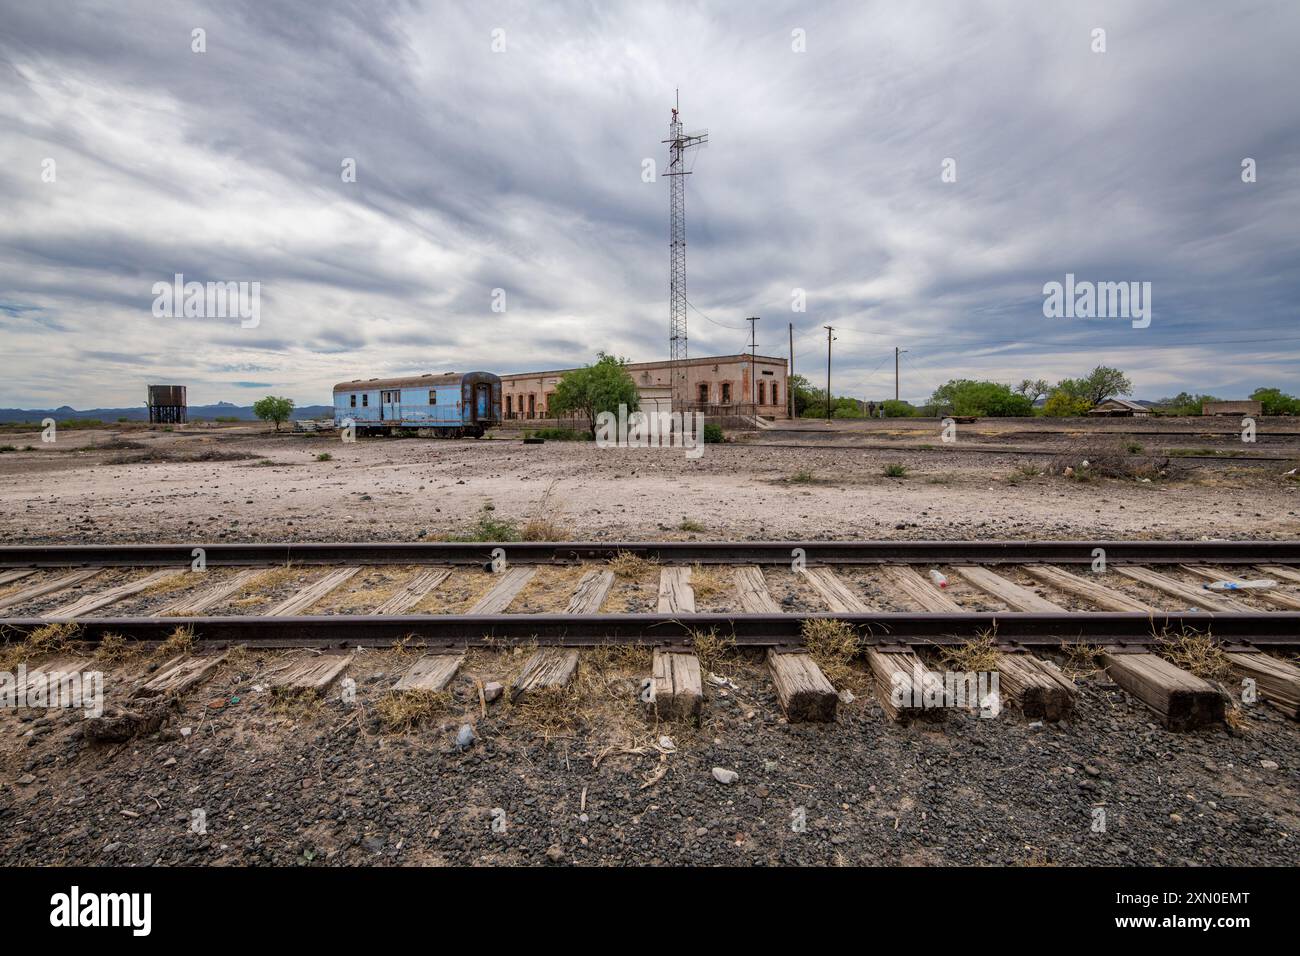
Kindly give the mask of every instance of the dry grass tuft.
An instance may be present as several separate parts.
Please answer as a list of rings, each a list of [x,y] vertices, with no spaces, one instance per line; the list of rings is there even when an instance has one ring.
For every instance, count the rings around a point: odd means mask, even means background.
[[[708,631],[692,630],[690,634],[690,640],[705,676],[709,672],[719,672],[719,667],[735,653],[736,643],[733,636],[719,634],[716,628],[712,628]]]
[[[387,648],[383,649],[380,653],[380,659],[385,667],[391,667],[403,663],[410,654],[423,652],[425,645],[422,639],[412,632],[396,640]]]
[[[582,713],[579,708],[580,702],[574,688],[577,682],[573,681],[569,686],[531,691],[510,704],[510,722],[549,741],[553,737],[572,735],[582,722]]]
[[[114,633],[110,633],[102,636],[95,651],[94,658],[97,663],[108,665],[119,663],[134,655],[138,650],[138,645],[133,644],[129,646],[122,635]]]
[[[179,573],[158,581],[141,591],[139,596],[150,597],[172,593],[189,587],[195,579],[186,573]]]
[[[325,711],[325,700],[323,695],[314,690],[282,688],[274,688],[271,697],[270,710],[276,715],[288,718],[296,722],[308,722],[318,719]]]
[[[570,533],[569,529],[552,519],[543,517],[536,517],[528,519],[521,532],[521,538],[525,541],[532,541],[552,542],[568,540]]]
[[[195,637],[193,627],[188,624],[176,627],[168,637],[158,645],[152,655],[159,658],[168,658],[189,653],[193,649]]]
[[[659,562],[655,559],[647,558],[628,552],[619,551],[607,563],[610,570],[614,572],[617,577],[624,578],[635,578],[645,575],[658,566]]]
[[[569,530],[558,522],[552,515],[553,508],[551,498],[556,482],[552,481],[543,494],[534,513],[525,524],[520,534],[523,541],[561,541],[569,538]]]
[[[1167,630],[1158,635],[1158,650],[1165,659],[1202,679],[1224,683],[1230,682],[1233,677],[1233,669],[1229,658],[1211,635],[1188,631],[1173,634]]]
[[[584,651],[581,660],[582,664],[587,664],[599,671],[605,672],[613,670],[642,672],[650,670],[652,659],[652,647],[635,643],[604,643]]]
[[[79,625],[69,622],[59,622],[44,625],[30,632],[22,642],[8,645],[0,656],[0,662],[5,670],[11,670],[19,664],[44,656],[65,652],[77,638],[80,632]]]
[[[997,648],[996,630],[988,629],[959,645],[943,645],[940,650],[940,658],[947,669],[965,672],[990,672],[998,670],[999,652]]]
[[[405,734],[448,713],[452,702],[451,692],[417,691],[399,691],[383,695],[376,704],[376,711],[384,731],[391,734]]]
[[[1085,643],[1074,643],[1062,642],[1061,649],[1064,656],[1063,670],[1071,677],[1086,677],[1096,673],[1101,669],[1100,664],[1101,649]]]
[[[1230,706],[1226,707],[1225,712],[1225,722],[1232,731],[1239,734],[1249,732],[1252,728],[1251,722],[1247,720],[1243,710],[1233,702]]]
[[[808,652],[833,685],[837,687],[849,687],[855,691],[866,686],[870,682],[865,672],[852,667],[852,662],[861,650],[861,642],[855,629],[847,622],[830,619],[806,619],[802,625],[802,637]]]
[[[690,578],[690,584],[696,597],[702,599],[709,599],[727,593],[731,587],[731,583],[717,567],[705,567],[697,563],[692,566]]]

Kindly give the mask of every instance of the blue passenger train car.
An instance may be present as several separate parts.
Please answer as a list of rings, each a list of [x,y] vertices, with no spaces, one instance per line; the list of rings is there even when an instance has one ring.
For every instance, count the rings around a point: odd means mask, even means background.
[[[406,430],[443,437],[482,436],[487,428],[497,425],[501,421],[502,385],[500,377],[488,372],[479,371],[466,373],[431,374],[389,379],[354,380],[335,385],[333,389],[335,425],[341,427],[351,420],[358,430],[396,432]]]

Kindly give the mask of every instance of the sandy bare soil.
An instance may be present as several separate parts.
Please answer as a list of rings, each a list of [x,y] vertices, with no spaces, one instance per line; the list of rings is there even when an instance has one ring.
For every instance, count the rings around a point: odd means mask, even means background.
[[[706,664],[733,684],[707,683],[703,727],[651,724],[636,702],[646,652],[585,652],[572,694],[549,708],[479,703],[476,680],[509,680],[524,660],[520,652],[473,652],[438,713],[408,732],[384,725],[384,699],[410,653],[361,651],[349,667],[357,697],[297,706],[272,700],[266,681],[285,655],[252,651],[231,658],[208,683],[184,696],[160,729],[114,746],[88,741],[78,712],[0,710],[0,862],[23,864],[551,864],[1297,864],[1300,860],[1300,738],[1294,723],[1265,705],[1243,705],[1230,726],[1173,734],[1100,672],[1078,677],[1079,709],[1067,724],[1038,726],[1010,707],[993,721],[954,711],[939,723],[897,724],[887,720],[861,661],[836,678],[853,696],[830,726],[787,723],[760,659],[722,655]],[[1153,482],[1042,474],[1044,455],[963,453],[912,435],[887,449],[850,446],[889,439],[849,427],[830,430],[827,449],[760,446],[790,438],[766,433],[746,443],[710,445],[698,461],[674,451],[600,449],[585,443],[522,444],[515,433],[484,441],[361,440],[194,426],[166,432],[138,428],[65,433],[51,446],[31,434],[4,437],[19,449],[0,454],[0,540],[8,543],[257,540],[416,540],[472,533],[480,521],[550,523],[555,534],[584,539],[1011,538],[1293,538],[1300,529],[1300,487],[1285,464],[1185,463]],[[354,613],[400,586],[415,568],[367,568],[312,612]],[[250,613],[295,591],[321,569],[272,569],[210,613]],[[462,611],[484,592],[491,575],[460,568],[417,611]],[[545,568],[517,600],[520,612],[553,610],[581,568]],[[656,599],[653,572],[618,581],[603,610],[650,610]],[[119,702],[159,661],[142,658],[105,663],[108,702]],[[124,601],[122,612],[154,612],[199,583],[185,575]],[[798,576],[774,569],[769,586],[784,608],[821,607]],[[140,571],[110,568],[80,588],[21,608],[35,614]],[[848,583],[881,608],[896,600],[865,571],[846,569]],[[952,598],[971,608],[1001,608],[953,575]],[[1043,435],[1054,456],[1086,451],[1086,444]],[[462,753],[452,743],[462,724],[472,724],[478,742]],[[727,609],[728,595],[700,590],[701,609]],[[1133,583],[1117,586],[1159,607],[1169,602]],[[715,766],[740,774],[730,787],[713,779]],[[884,477],[889,463],[906,465],[906,477]],[[195,809],[206,814],[206,833],[192,830]],[[1106,810],[1106,832],[1094,831],[1095,810]]]
[[[0,455],[0,542],[65,542],[244,540],[418,540],[467,532],[491,505],[493,517],[519,524],[544,517],[567,537],[601,539],[989,538],[1287,538],[1300,533],[1300,482],[1284,475],[1295,463],[1172,462],[1179,475],[1150,482],[1099,478],[1085,483],[1041,472],[1051,459],[1025,454],[972,454],[940,444],[892,449],[756,447],[745,443],[710,445],[697,461],[677,450],[605,449],[571,441],[524,446],[512,431],[486,440],[363,439],[348,445],[333,437],[270,433],[260,427],[193,427],[166,432],[141,429],[62,433],[56,444],[43,445],[37,433],[7,437],[19,450]],[[886,478],[882,470],[890,462],[906,465],[906,478]],[[778,441],[765,433],[752,441]]]

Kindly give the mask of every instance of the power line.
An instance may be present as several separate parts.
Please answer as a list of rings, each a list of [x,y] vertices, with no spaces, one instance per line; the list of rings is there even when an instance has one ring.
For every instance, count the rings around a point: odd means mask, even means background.
[[[724,323],[714,320],[697,308],[687,298],[686,304],[699,315],[709,322],[720,327],[732,330],[743,331],[744,327],[728,325]]]

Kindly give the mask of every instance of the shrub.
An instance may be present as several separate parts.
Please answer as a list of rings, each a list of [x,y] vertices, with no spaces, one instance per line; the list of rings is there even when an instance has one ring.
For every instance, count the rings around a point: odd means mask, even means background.
[[[1250,399],[1261,402],[1263,415],[1295,415],[1300,414],[1300,399],[1282,392],[1276,388],[1258,388],[1250,395]]]
[[[705,423],[703,431],[703,439],[705,443],[719,443],[724,440],[723,431],[720,425],[713,423]]]
[[[594,433],[581,432],[575,429],[563,427],[551,427],[534,430],[528,436],[551,441],[587,441],[594,440]]]
[[[1092,406],[1089,400],[1073,396],[1063,390],[1057,390],[1052,393],[1047,400],[1043,410],[1045,415],[1051,417],[1067,417],[1085,415]]]
[[[908,402],[900,400],[886,400],[880,403],[880,407],[883,411],[883,417],[890,418],[913,417],[918,414],[918,410]]]
[[[1032,400],[1025,395],[1015,392],[1008,386],[990,381],[961,380],[951,380],[935,390],[930,403],[941,408],[950,408],[954,415],[995,417],[1028,416],[1032,414]]]

